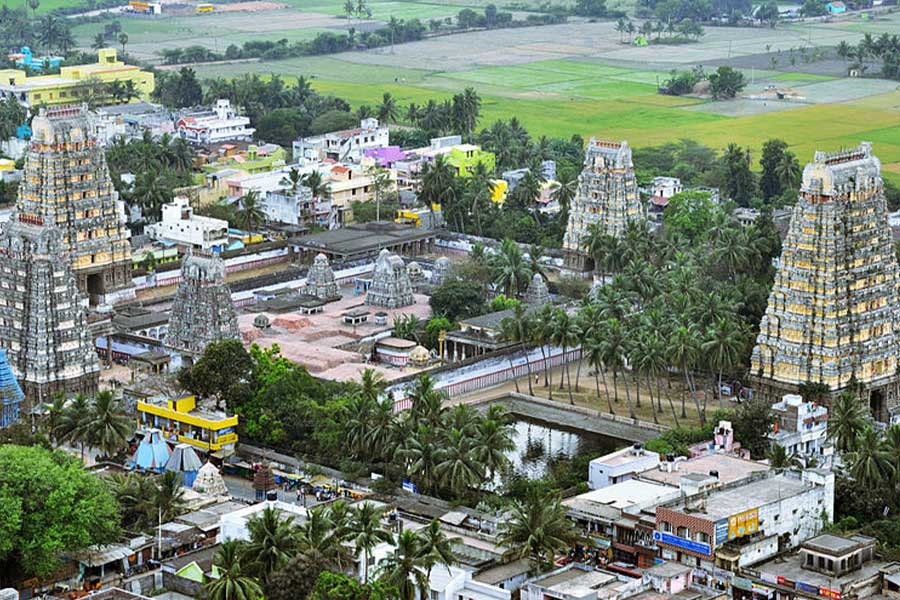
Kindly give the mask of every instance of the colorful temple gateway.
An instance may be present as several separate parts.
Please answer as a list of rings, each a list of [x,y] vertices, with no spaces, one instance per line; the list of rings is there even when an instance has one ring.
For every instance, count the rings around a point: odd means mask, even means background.
[[[87,302],[79,290],[62,239],[64,234],[57,227],[24,223],[20,220],[6,223],[0,238],[0,346],[6,350],[10,366],[32,404],[42,402],[58,391],[91,394],[96,391],[99,377],[99,365],[87,324]]]
[[[563,241],[563,247],[566,251],[566,269],[578,272],[591,271],[593,262],[587,254],[586,241],[591,226],[598,224],[608,235],[621,236],[629,222],[642,220],[644,215],[634,171],[630,146],[624,141],[620,142],[602,141],[592,138],[586,148],[583,172],[579,176],[577,192],[571,204],[567,228]]]
[[[5,350],[0,349],[0,428],[8,426],[12,424],[18,420],[21,406],[24,399],[24,394],[10,367]]]
[[[19,189],[16,210],[12,220],[31,225],[54,225],[62,231],[62,248],[69,254],[79,290],[88,295],[91,304],[115,303],[118,299],[132,297],[130,234],[124,223],[124,216],[117,206],[118,196],[111,181],[103,149],[98,142],[94,118],[85,105],[42,108],[32,122],[33,135],[26,156],[23,179]]]
[[[803,383],[825,384],[834,396],[855,383],[864,390],[874,417],[886,422],[889,408],[898,403],[897,355],[900,351],[897,265],[888,221],[879,161],[871,152],[871,144],[863,143],[855,149],[830,154],[817,151],[813,162],[805,167],[798,201],[794,208],[773,287],[751,360],[751,375],[755,377],[757,393],[773,403],[787,393],[796,393]]]

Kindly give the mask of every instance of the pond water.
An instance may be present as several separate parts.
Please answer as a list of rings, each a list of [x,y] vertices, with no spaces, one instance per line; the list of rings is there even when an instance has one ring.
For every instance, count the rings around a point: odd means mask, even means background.
[[[554,424],[514,415],[516,419],[513,423],[513,440],[516,448],[506,454],[512,464],[513,470],[531,479],[539,479],[547,475],[549,465],[554,459],[575,457],[580,453],[604,454],[624,446],[627,442],[584,431],[570,429]]]

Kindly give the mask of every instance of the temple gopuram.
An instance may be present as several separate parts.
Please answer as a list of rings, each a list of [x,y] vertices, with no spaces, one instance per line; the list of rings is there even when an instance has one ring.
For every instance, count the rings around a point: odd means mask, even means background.
[[[113,304],[118,300],[133,297],[130,234],[117,205],[118,195],[113,186],[108,170],[104,150],[98,142],[95,119],[85,105],[41,109],[31,123],[33,134],[25,159],[24,176],[18,191],[16,210],[11,220],[33,225],[54,225],[60,229],[62,248],[69,255],[79,290],[89,297],[90,304]]]
[[[872,153],[870,143],[862,143],[855,149],[833,153],[816,152],[814,160],[804,168],[798,202],[794,207],[788,232],[751,361],[751,373],[757,394],[769,401],[778,401],[785,393],[796,393],[802,384],[815,383],[828,385],[832,398],[856,384],[877,420],[887,421],[889,409],[898,403],[897,355],[900,348],[898,337],[898,271],[888,219],[879,161]]]
[[[629,222],[642,220],[644,216],[633,165],[631,150],[626,141],[618,142],[602,141],[591,138],[585,152],[584,168],[579,176],[577,192],[571,203],[567,227],[563,241],[563,247],[566,251],[566,269],[582,274],[593,269],[593,261],[587,254],[586,241],[590,227],[597,223],[608,235],[621,236]]]

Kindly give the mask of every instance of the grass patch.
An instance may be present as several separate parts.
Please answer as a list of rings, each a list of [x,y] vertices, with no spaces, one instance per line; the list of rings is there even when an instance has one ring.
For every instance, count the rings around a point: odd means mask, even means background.
[[[780,73],[771,77],[771,79],[782,81],[830,81],[838,78],[831,76],[797,72],[788,72],[786,73]]]

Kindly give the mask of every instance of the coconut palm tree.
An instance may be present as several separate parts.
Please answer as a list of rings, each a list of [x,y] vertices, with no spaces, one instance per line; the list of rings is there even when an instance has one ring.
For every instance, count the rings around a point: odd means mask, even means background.
[[[377,115],[380,122],[385,123],[395,122],[397,120],[399,113],[399,108],[395,98],[390,93],[386,92],[383,95],[382,101],[376,108]]]
[[[297,553],[298,547],[297,532],[292,516],[285,518],[275,508],[267,507],[260,513],[248,521],[247,526],[250,538],[246,550],[246,556],[253,558],[248,566],[263,582],[267,582],[270,576],[284,566]]]
[[[833,400],[829,416],[827,436],[829,440],[833,440],[838,451],[842,453],[853,451],[857,446],[858,439],[866,426],[866,416],[864,408],[855,396],[848,392],[844,392]]]
[[[540,347],[544,366],[544,386],[548,388],[549,395],[549,399],[553,400],[552,377],[548,357],[545,349],[547,345],[552,343],[553,319],[554,310],[552,304],[546,303],[532,318],[532,342]]]
[[[866,427],[859,436],[855,450],[846,455],[850,475],[855,479],[862,489],[874,490],[893,478],[895,472],[891,454],[885,449],[876,431],[870,427]]]
[[[799,458],[795,455],[789,455],[783,445],[775,443],[772,446],[766,456],[770,462],[770,466],[774,469],[783,469],[800,464]]]
[[[703,354],[714,371],[718,373],[716,390],[720,409],[725,409],[721,392],[723,373],[732,371],[740,362],[746,348],[747,339],[739,322],[734,317],[721,317],[708,329],[706,339],[701,346]]]
[[[445,213],[449,212],[453,209],[451,205],[456,198],[456,185],[454,169],[443,155],[437,155],[433,161],[425,164],[421,172],[419,192],[419,197],[431,210],[435,206],[442,206]],[[457,227],[461,232],[463,224],[457,220]]]
[[[451,491],[454,497],[459,498],[466,494],[469,487],[483,480],[484,474],[484,467],[476,459],[472,448],[473,442],[471,438],[458,429],[451,429],[447,435],[439,455],[441,460],[437,465],[437,473],[442,484]]]
[[[442,423],[442,416],[444,412],[443,404],[444,394],[434,389],[435,381],[429,374],[423,374],[415,380],[410,394],[411,406],[411,413],[416,423],[426,423],[434,427],[440,427]]]
[[[658,413],[662,411],[660,383],[660,379],[666,374],[669,366],[666,356],[666,350],[664,342],[655,330],[651,330],[642,340],[641,348],[640,367],[647,375],[655,380]],[[666,395],[670,406],[675,426],[680,426],[671,394]]]
[[[507,297],[512,298],[525,291],[531,279],[532,274],[522,252],[517,243],[506,237],[501,243],[500,250],[493,258],[494,283],[500,288]]]
[[[301,184],[309,189],[313,198],[321,200],[327,200],[331,198],[331,188],[330,183],[326,182],[319,171],[313,171],[302,176]]]
[[[381,573],[381,580],[398,592],[398,600],[414,600],[418,597],[425,598],[429,596],[428,569],[432,559],[422,553],[420,539],[412,530],[406,529],[397,537],[395,550],[382,562]]]
[[[343,571],[353,561],[346,545],[348,537],[342,529],[336,525],[330,514],[331,509],[318,506],[310,510],[305,521],[298,527],[296,532],[297,554],[292,561],[302,557],[303,567],[318,572],[329,570]]]
[[[562,359],[567,382],[569,400],[570,404],[574,405],[569,364],[566,355],[568,350],[578,344],[580,339],[580,331],[576,322],[565,310],[560,308],[555,311],[552,323],[552,328],[551,339],[552,343],[562,349]],[[562,389],[562,376],[560,384],[560,389]]]
[[[291,167],[287,174],[280,180],[279,184],[290,190],[290,194],[295,194],[300,186],[303,182],[303,174],[295,167]]]
[[[262,208],[259,193],[255,190],[248,190],[239,200],[239,208],[237,212],[237,216],[241,225],[250,233],[254,231],[257,225],[265,221],[266,217],[265,213]]]
[[[696,328],[691,324],[682,324],[674,328],[669,340],[669,351],[670,359],[681,371],[684,378],[685,387],[690,393],[695,404],[701,423],[705,423],[705,417],[697,399],[691,373],[691,369],[697,359],[699,348],[699,338]],[[682,395],[681,417],[686,419],[685,398],[684,391]]]
[[[509,557],[517,559],[528,558],[537,566],[543,569],[550,568],[556,555],[566,551],[579,539],[575,526],[568,516],[557,495],[551,492],[544,492],[532,487],[524,502],[516,501],[509,517],[500,525],[500,544],[510,549],[508,553]]]
[[[510,426],[502,416],[492,416],[490,412],[477,424],[472,447],[472,453],[475,461],[487,471],[488,479],[492,480],[497,472],[506,468],[509,464],[507,453],[515,449]]]
[[[418,559],[422,561],[425,566],[427,575],[429,579],[433,568],[437,565],[444,565],[449,570],[449,566],[457,562],[457,557],[452,548],[452,544],[461,538],[448,539],[439,522],[435,519],[430,522],[428,526],[417,531],[416,535],[418,539]]]
[[[800,182],[801,170],[800,164],[795,154],[789,151],[785,150],[775,167],[775,175],[783,190],[793,190],[797,188]]]
[[[263,597],[263,591],[257,579],[244,575],[241,563],[242,550],[243,550],[241,542],[234,540],[227,540],[220,545],[215,555],[213,562],[219,573],[219,578],[210,579],[204,584],[209,600],[258,600]]]
[[[157,518],[162,522],[168,522],[184,512],[186,507],[185,489],[175,472],[167,471],[154,479],[149,499],[150,505],[148,512],[151,519]]]
[[[111,457],[127,444],[134,431],[134,421],[127,416],[125,408],[121,401],[117,400],[109,389],[97,393],[91,405],[85,428],[85,435],[91,446],[99,449],[102,456]]]
[[[534,326],[533,319],[526,313],[526,309],[520,302],[513,307],[513,314],[501,320],[500,326],[501,338],[518,345],[525,362],[528,382],[529,394],[533,396],[534,394],[531,377],[531,370],[526,345],[531,342],[533,336],[531,331]],[[519,390],[518,383],[518,379],[514,377],[517,393]],[[512,369],[511,355],[510,353],[510,365]]]
[[[82,460],[84,460],[85,445],[89,443],[88,431],[90,410],[90,402],[87,397],[79,393],[75,398],[66,403],[54,434],[58,440],[68,442],[79,446]]]
[[[603,322],[599,329],[602,345],[603,363],[612,370],[613,375],[614,395],[615,402],[619,403],[618,388],[619,373],[624,370],[627,353],[627,344],[625,331],[622,322],[616,318],[610,318]],[[636,416],[631,400],[629,388],[626,384],[626,396],[630,417],[635,420]]]
[[[433,428],[426,424],[422,424],[408,437],[404,439],[403,445],[399,446],[395,453],[395,460],[406,466],[406,471],[413,480],[427,493],[434,491],[439,483],[438,466],[442,459],[443,441]]]
[[[370,502],[364,502],[352,509],[348,529],[348,539],[353,542],[355,548],[363,553],[365,562],[364,583],[368,583],[369,572],[372,567],[372,550],[381,543],[393,543],[393,537],[390,532],[382,528],[381,523],[382,511],[374,504]]]

